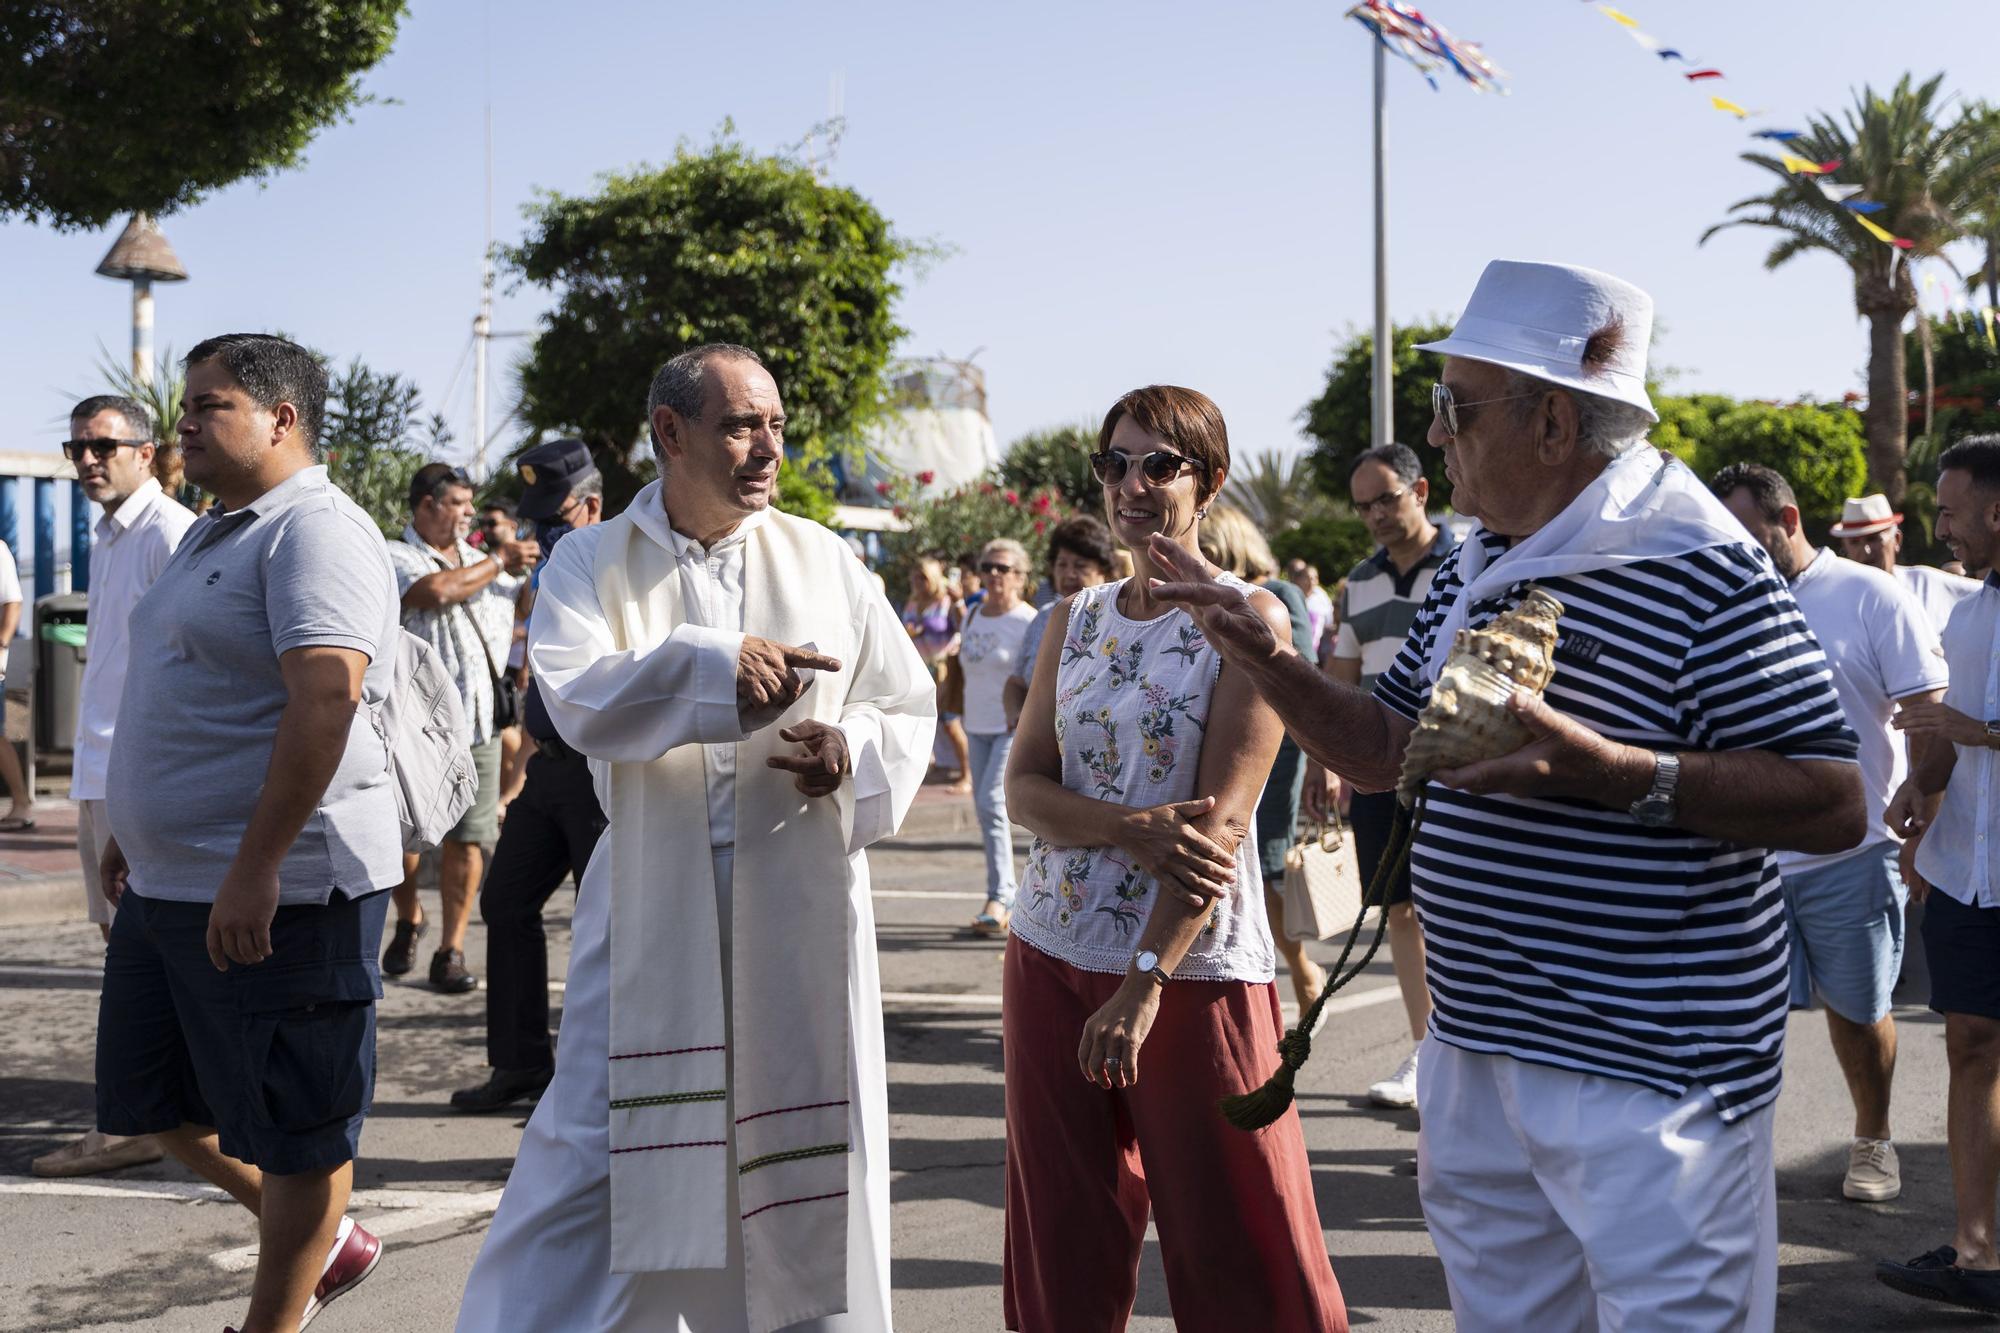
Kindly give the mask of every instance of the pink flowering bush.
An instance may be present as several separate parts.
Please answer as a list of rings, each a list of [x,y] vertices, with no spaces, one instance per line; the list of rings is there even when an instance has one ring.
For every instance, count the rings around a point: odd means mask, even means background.
[[[924,554],[941,551],[949,561],[966,552],[976,553],[992,540],[1012,537],[1028,551],[1033,568],[1028,582],[1031,590],[1044,572],[1047,531],[1067,515],[1067,507],[1054,488],[1006,489],[991,481],[973,482],[939,494],[925,491],[934,478],[931,473],[922,472],[878,484],[877,491],[892,501],[892,512],[910,525],[907,531],[889,535],[887,544],[897,577],[906,578],[909,565]]]

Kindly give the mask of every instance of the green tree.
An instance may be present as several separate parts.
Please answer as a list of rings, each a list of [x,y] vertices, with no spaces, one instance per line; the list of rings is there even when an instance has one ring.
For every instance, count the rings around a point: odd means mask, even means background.
[[[1310,457],[1320,490],[1338,500],[1346,499],[1348,470],[1354,458],[1371,446],[1373,332],[1352,332],[1336,351],[1321,394],[1301,410],[1302,431],[1316,443]],[[1451,324],[1435,321],[1394,328],[1392,362],[1394,377],[1392,423],[1396,439],[1417,449],[1435,496],[1448,497],[1441,452],[1422,448],[1431,423],[1431,386],[1438,376],[1439,358],[1416,350],[1416,343],[1441,340],[1451,332]]]
[[[1018,438],[1008,448],[999,470],[1004,483],[1019,490],[1054,489],[1068,507],[1084,513],[1099,513],[1103,504],[1102,491],[1091,470],[1088,456],[1097,449],[1098,429],[1087,422],[1033,431]]]
[[[440,415],[425,416],[418,387],[396,374],[374,372],[357,358],[331,375],[322,442],[330,478],[374,520],[386,536],[399,537],[408,520],[408,485],[411,477],[422,464],[443,457],[452,435]]]
[[[729,127],[701,151],[682,144],[669,165],[604,176],[597,193],[576,198],[548,192],[529,209],[529,233],[505,258],[522,279],[551,290],[556,299],[520,372],[526,418],[532,428],[578,435],[590,442],[613,500],[628,496],[650,461],[633,453],[645,431],[645,387],[660,364],[686,348],[715,341],[747,345],[765,359],[783,394],[795,456],[817,464],[833,446],[845,446],[885,399],[889,351],[904,331],[894,321],[898,267],[924,253],[895,234],[884,216],[859,193],[820,181],[810,166],[786,155],[758,155],[738,143]]]
[[[1673,454],[1699,473],[1704,465],[1703,451],[1713,436],[1716,422],[1725,414],[1740,405],[1738,400],[1718,394],[1669,395],[1654,393],[1652,399],[1660,419],[1648,433],[1650,444]]]
[[[1855,212],[1828,198],[1811,175],[1790,173],[1780,158],[1754,151],[1742,157],[1781,179],[1772,191],[1731,205],[1732,218],[1704,231],[1702,241],[1729,227],[1750,226],[1783,232],[1766,256],[1765,267],[1772,270],[1809,251],[1830,253],[1848,267],[1856,310],[1869,324],[1868,401],[1865,417],[1869,478],[1897,504],[1905,490],[1908,376],[1902,325],[1918,304],[1910,259],[1933,256],[1965,234],[1964,219],[2000,189],[2000,141],[1989,116],[1976,108],[1950,112],[1939,94],[1942,73],[1918,86],[1906,74],[1886,96],[1864,86],[1844,116],[1813,115],[1804,137],[1790,145],[1791,153],[1816,161],[1841,160],[1840,181],[1863,186],[1863,198],[1886,206],[1873,216],[1878,225],[1914,244],[1908,255],[1868,233]]]
[[[1825,540],[1827,527],[1839,518],[1844,499],[1860,494],[1867,477],[1866,441],[1859,415],[1845,406],[1826,407],[1810,405],[1777,406],[1747,401],[1715,417],[1710,434],[1697,450],[1694,467],[1705,482],[1726,466],[1738,462],[1766,465],[1784,476],[1796,494],[1809,538]]]
[[[1297,526],[1271,537],[1272,554],[1283,564],[1297,557],[1318,568],[1324,584],[1330,589],[1348,574],[1355,565],[1373,553],[1376,543],[1363,522],[1359,518],[1330,514],[1308,517]]]
[[[1328,497],[1318,487],[1316,473],[1309,454],[1300,451],[1288,458],[1272,449],[1239,461],[1224,485],[1224,499],[1244,512],[1266,534],[1276,534],[1288,530],[1308,518],[1328,511]]]
[[[99,227],[130,211],[169,212],[237,180],[295,166],[311,136],[364,101],[359,77],[388,53],[405,7],[401,0],[262,0],[90,0],[84,3],[13,3],[0,8],[0,215],[13,214],[63,230]]]

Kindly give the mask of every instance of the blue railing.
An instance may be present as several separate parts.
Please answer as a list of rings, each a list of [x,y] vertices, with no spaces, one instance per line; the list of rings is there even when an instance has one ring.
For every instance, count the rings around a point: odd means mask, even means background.
[[[55,478],[39,476],[28,478],[33,483],[33,544],[29,552],[22,549],[16,491],[17,476],[0,474],[0,540],[12,550],[18,568],[33,568],[33,598],[38,599],[55,593],[58,553],[56,538]],[[72,592],[88,591],[91,538],[90,503],[78,481],[69,481],[71,532],[70,560]]]

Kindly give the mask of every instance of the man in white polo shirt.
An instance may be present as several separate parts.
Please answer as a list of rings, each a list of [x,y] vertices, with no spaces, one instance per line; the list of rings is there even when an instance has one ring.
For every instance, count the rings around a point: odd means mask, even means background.
[[[1951,1242],[1906,1262],[1878,1262],[1877,1279],[1906,1294],[2000,1315],[2000,1249],[1996,1249],[1996,1191],[2000,1191],[2000,944],[2000,575],[1989,574],[1978,593],[1954,611],[1943,642],[1952,682],[1943,702],[1901,709],[1893,725],[1927,741],[1909,778],[1891,801],[1886,819],[1914,847],[1912,893],[1927,898],[1923,930],[1931,966],[1931,1008],[1944,1016],[1949,1076],[1947,1125],[1957,1221]],[[1939,457],[1937,532],[1968,567],[1991,569],[2000,551],[2000,434],[1963,438]]]
[[[1810,1008],[1816,991],[1824,1005],[1833,1047],[1855,1106],[1855,1122],[1843,1192],[1850,1199],[1881,1202],[1900,1194],[1900,1165],[1890,1137],[1889,1110],[1897,1044],[1890,999],[1905,946],[1905,888],[1897,869],[1899,845],[1880,816],[1909,770],[1904,745],[1889,723],[1896,706],[1942,700],[1949,679],[1936,634],[1920,605],[1889,575],[1816,548],[1806,539],[1794,492],[1782,476],[1767,467],[1739,463],[1720,470],[1710,487],[1766,551],[1790,589],[1828,661],[1846,720],[1860,740],[1860,764],[1869,820],[1861,845],[1839,854],[1776,852],[1790,933],[1791,1008]]]
[[[130,658],[128,623],[133,607],[156,579],[196,516],[164,492],[153,470],[160,446],[149,409],[131,398],[103,395],[85,399],[74,408],[64,449],[88,498],[102,508],[90,554],[90,616],[72,765],[71,797],[77,804],[77,839],[87,914],[108,940],[114,909],[101,891],[100,861],[110,834],[104,800],[114,724]],[[157,1161],[163,1152],[152,1136],[123,1137],[104,1134],[93,1128],[71,1144],[33,1160],[32,1169],[39,1176],[62,1177],[86,1175]]]

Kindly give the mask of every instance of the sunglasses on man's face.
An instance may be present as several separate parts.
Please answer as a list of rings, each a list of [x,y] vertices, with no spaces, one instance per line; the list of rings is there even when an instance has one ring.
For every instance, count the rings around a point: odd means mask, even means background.
[[[979,571],[983,574],[993,576],[1002,576],[1017,571],[1010,565],[991,561],[978,564]]]
[[[1434,416],[1443,422],[1447,436],[1455,439],[1461,432],[1459,412],[1490,404],[1540,396],[1539,393],[1516,394],[1464,403],[1457,402],[1451,389],[1441,381],[1433,383],[1432,396]]]
[[[108,461],[119,448],[128,447],[136,448],[153,442],[148,440],[124,439],[73,439],[62,442],[62,452],[73,462],[81,462],[87,454],[101,462]]]
[[[1090,461],[1094,474],[1102,485],[1115,486],[1121,483],[1134,463],[1138,463],[1143,478],[1150,485],[1163,486],[1172,482],[1185,467],[1205,472],[1205,466],[1196,460],[1169,450],[1155,450],[1136,457],[1117,450],[1107,450],[1091,454]]]

